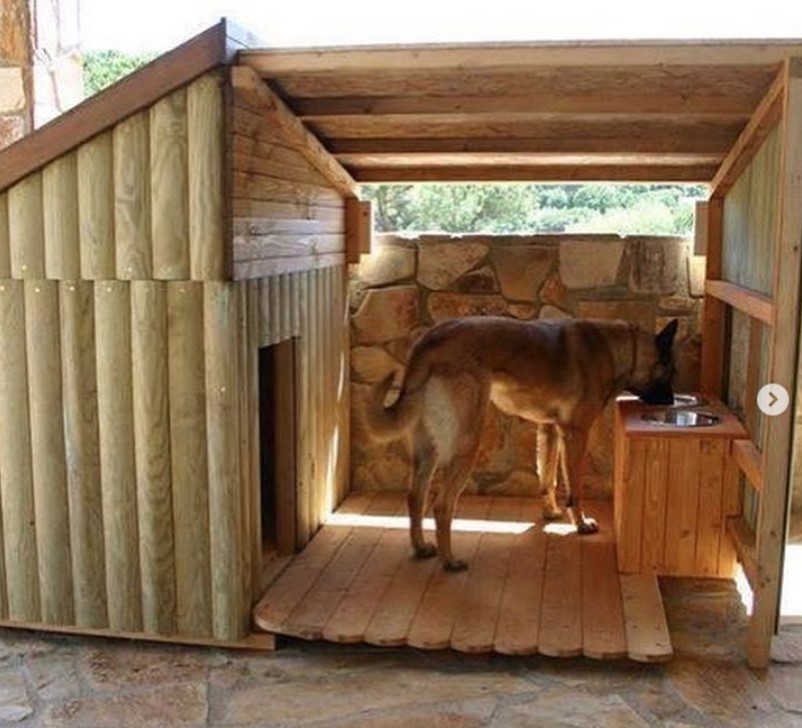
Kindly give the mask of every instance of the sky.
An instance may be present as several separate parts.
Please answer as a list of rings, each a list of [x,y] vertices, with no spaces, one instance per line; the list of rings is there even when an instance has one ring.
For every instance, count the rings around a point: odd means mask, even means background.
[[[430,0],[224,0],[144,0],[122,3],[111,0],[81,0],[81,33],[85,50],[113,49],[129,52],[161,52],[172,48],[226,16],[262,39],[266,47],[477,41],[578,40],[762,38],[802,38],[802,3],[786,0],[761,0],[759,5],[717,0],[661,0],[657,2],[626,0]]]

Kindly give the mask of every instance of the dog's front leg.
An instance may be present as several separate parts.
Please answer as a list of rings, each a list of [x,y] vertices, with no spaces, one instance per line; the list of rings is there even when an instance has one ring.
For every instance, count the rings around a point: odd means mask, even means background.
[[[591,534],[598,532],[598,524],[594,519],[586,517],[582,509],[583,491],[582,473],[587,442],[587,430],[579,427],[569,427],[564,429],[563,440],[566,473],[568,481],[567,485],[571,496],[571,503],[578,532],[582,534]]]

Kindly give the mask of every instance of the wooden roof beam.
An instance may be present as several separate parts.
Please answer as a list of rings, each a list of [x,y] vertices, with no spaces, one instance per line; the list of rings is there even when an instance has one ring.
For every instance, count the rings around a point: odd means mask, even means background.
[[[287,106],[252,69],[244,66],[233,66],[232,71],[232,84],[236,91],[244,95],[254,107],[262,110],[264,114],[298,140],[298,149],[311,164],[328,179],[345,197],[358,197],[358,185],[350,175],[293,113]]]
[[[380,46],[353,48],[332,47],[295,49],[256,49],[241,53],[239,62],[252,68],[264,77],[304,73],[315,74],[373,70],[432,70],[458,68],[468,71],[492,68],[503,68],[597,66],[662,66],[709,65],[736,66],[766,64],[779,64],[789,56],[802,54],[802,40],[720,41],[697,40],[693,41],[606,42],[588,41],[557,42],[395,46]]]
[[[584,166],[564,165],[537,165],[487,166],[483,167],[448,165],[450,166],[375,167],[350,169],[355,179],[361,183],[446,182],[608,182],[705,183],[710,181],[717,167],[709,165],[680,166],[658,165],[588,165]]]
[[[367,114],[375,118],[387,115],[408,115],[465,114],[473,117],[484,114],[518,114],[541,117],[563,114],[580,115],[591,114],[613,116],[627,115],[664,116],[688,116],[741,119],[748,119],[756,107],[751,97],[743,95],[712,95],[708,93],[638,94],[617,94],[604,87],[593,91],[566,93],[542,93],[520,94],[426,96],[422,95],[396,96],[368,96],[297,98],[291,104],[295,113],[305,121],[334,116]]]

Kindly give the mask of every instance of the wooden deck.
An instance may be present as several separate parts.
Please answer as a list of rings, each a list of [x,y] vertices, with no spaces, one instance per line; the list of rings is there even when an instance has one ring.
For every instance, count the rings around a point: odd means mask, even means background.
[[[253,612],[257,626],[267,632],[312,640],[392,646],[408,645],[424,649],[452,649],[468,653],[495,652],[514,655],[583,656],[599,659],[630,659],[647,662],[668,660],[673,654],[656,578],[650,575],[618,576],[610,503],[590,503],[586,511],[601,520],[601,534],[579,538],[570,524],[558,523],[543,527],[536,499],[512,497],[463,496],[453,534],[455,555],[470,561],[469,570],[456,574],[444,573],[436,559],[418,561],[411,558],[404,498],[399,494],[353,494],[269,588]]]

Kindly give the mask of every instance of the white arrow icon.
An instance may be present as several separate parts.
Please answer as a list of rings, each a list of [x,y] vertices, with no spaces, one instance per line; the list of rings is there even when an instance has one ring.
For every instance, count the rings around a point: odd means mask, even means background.
[[[781,385],[774,383],[770,383],[763,386],[759,391],[757,397],[757,402],[758,406],[763,413],[770,416],[776,416],[782,414],[788,407],[790,402],[790,398],[786,389]]]

